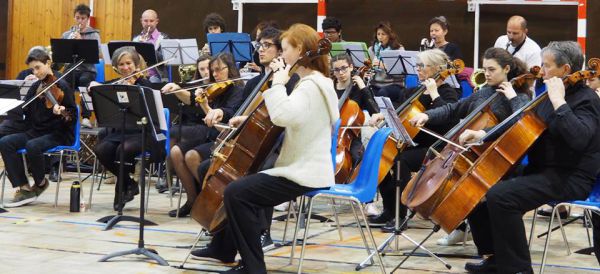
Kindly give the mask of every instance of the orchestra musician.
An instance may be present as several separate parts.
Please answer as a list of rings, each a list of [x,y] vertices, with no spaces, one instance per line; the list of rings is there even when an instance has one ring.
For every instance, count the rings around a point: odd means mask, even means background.
[[[514,57],[504,49],[494,48],[488,48],[483,55],[483,67],[487,83],[477,92],[464,99],[454,103],[441,106],[418,114],[410,121],[413,126],[439,126],[448,123],[456,123],[457,119],[461,119],[467,116],[473,110],[493,94],[499,91],[502,95],[490,104],[491,109],[498,122],[501,122],[527,103],[531,98],[530,90],[527,84],[515,90],[508,80],[527,72],[525,64],[519,59]],[[459,228],[440,240],[439,244],[452,244],[463,240],[466,229],[466,225],[462,224]],[[463,140],[471,130],[467,130],[458,137]]]
[[[25,131],[4,136],[0,140],[0,150],[9,180],[14,188],[18,188],[11,202],[4,206],[9,207],[18,207],[35,201],[49,185],[48,181],[44,176],[45,166],[43,153],[49,149],[61,145],[71,145],[74,140],[74,126],[77,118],[73,92],[67,82],[61,80],[53,86],[48,86],[56,79],[51,68],[51,58],[45,51],[34,50],[27,56],[26,63],[38,80],[30,88],[25,98],[27,102],[47,87],[58,99],[61,94],[63,99],[56,104],[51,103],[48,93],[36,98],[23,109],[24,120],[28,126]],[[30,187],[21,154],[16,152],[21,149],[26,149],[26,156],[31,173],[34,180],[34,185]]]
[[[569,41],[551,42],[542,51],[542,69],[544,81],[547,87],[548,98],[535,107],[534,111],[545,123],[547,128],[532,146],[528,152],[529,163],[525,169],[524,175],[501,181],[490,188],[486,195],[486,201],[478,205],[468,218],[479,254],[486,257],[481,263],[467,263],[464,268],[471,273],[495,272],[502,273],[533,273],[523,220],[523,214],[551,201],[586,200],[596,180],[600,166],[600,98],[582,80],[566,88],[562,78],[582,69],[583,55],[581,48],[576,42]],[[478,131],[467,131],[459,141],[464,144],[478,141],[485,133]]]
[[[321,25],[325,38],[329,39],[332,43],[343,42],[345,42],[342,37],[342,26],[341,21],[337,18],[333,17],[329,16],[331,17],[326,17],[323,21]]]
[[[159,19],[158,14],[155,10],[149,9],[143,12],[140,19],[142,30],[139,35],[135,36],[132,40],[134,42],[142,42],[149,43],[153,44],[155,49],[158,61],[159,62],[163,61],[162,53],[160,49],[162,40],[169,39],[167,34],[158,30]],[[159,66],[159,67],[148,70],[148,80],[152,83],[158,83],[162,82],[162,78],[167,76],[166,68],[163,66]]]
[[[192,104],[198,104],[202,112],[193,119],[197,123],[193,128],[193,137],[187,142],[180,142],[172,147],[170,157],[177,175],[186,191],[188,201],[180,208],[180,215],[185,216],[190,213],[192,204],[195,199],[202,181],[197,173],[197,169],[202,161],[209,158],[211,153],[210,150],[219,133],[215,125],[221,123],[227,123],[244,100],[240,81],[232,81],[231,84],[225,86],[224,90],[221,94],[210,100],[204,99],[201,103],[197,103],[199,98],[205,98],[204,89],[200,89],[196,90],[196,101]],[[221,85],[228,80],[239,78],[239,73],[233,59],[233,56],[226,51],[215,56],[210,60],[208,65],[210,72],[210,82],[214,83],[219,81]],[[165,86],[162,91],[166,92],[175,90],[173,86]],[[171,210],[168,215],[175,217],[177,210]]]
[[[460,91],[452,87],[442,80],[437,80],[433,79],[434,75],[447,67],[450,58],[442,51],[438,49],[433,49],[421,52],[417,55],[418,61],[416,65],[419,79],[426,90],[418,99],[426,110],[433,109],[451,103],[456,103],[460,96]],[[402,152],[398,154],[395,163],[400,162],[400,180],[401,189],[402,191],[411,178],[411,172],[415,172],[420,168],[426,153],[430,146],[438,140],[424,132],[420,132],[414,139],[418,146],[406,148]],[[395,177],[388,173],[379,185],[379,190],[382,198],[383,206],[383,211],[380,215],[369,218],[369,223],[376,225],[386,225],[382,228],[386,233],[394,228],[396,190]],[[429,127],[429,129],[440,134],[444,134],[458,122],[455,118],[445,123],[438,125]],[[402,91],[402,99],[395,101],[392,103],[397,107],[414,94],[420,87]],[[371,117],[370,124],[374,126],[384,120],[383,114],[377,113]],[[405,219],[407,211],[406,206],[400,204],[399,218]],[[395,165],[392,170],[396,170]]]
[[[225,32],[226,26],[226,25],[225,21],[223,17],[217,13],[209,13],[205,18],[203,22],[203,27],[204,31],[206,34],[213,33],[221,33]],[[206,54],[211,55],[210,48],[210,47],[207,41],[201,50],[202,53]]]
[[[438,16],[433,18],[429,22],[429,27],[430,39],[434,40],[434,47],[440,49],[446,53],[451,60],[459,59],[463,59],[462,53],[458,44],[447,41],[446,37],[448,33],[450,25],[448,21],[445,16]]]
[[[100,50],[100,31],[94,28],[89,25],[91,11],[90,7],[84,4],[78,4],[74,10],[74,16],[75,24],[67,31],[62,34],[63,39],[89,39],[98,41],[98,47]],[[82,64],[74,71],[63,79],[70,84],[74,83],[73,89],[77,89],[77,87],[87,87],[91,82],[95,80],[97,72],[94,64]],[[80,105],[82,119],[81,124],[85,127],[91,128],[92,126],[89,120],[92,114],[83,101]],[[65,68],[65,71],[69,69],[72,64],[68,64]]]
[[[514,56],[525,62],[529,68],[536,66],[540,66],[542,62],[541,57],[541,48],[535,41],[528,36],[527,20],[523,16],[514,15],[508,19],[506,29],[506,35],[498,37],[494,45],[494,47],[506,49],[508,51]]]
[[[123,205],[133,199],[135,195],[139,194],[139,187],[137,183],[130,175],[134,170],[134,165],[125,164],[125,170],[126,174],[123,174],[124,182],[119,181],[119,164],[115,162],[120,159],[120,152],[124,154],[125,163],[134,163],[136,157],[142,152],[141,135],[141,129],[137,128],[127,128],[123,134],[125,134],[125,142],[121,144],[121,129],[112,128],[103,130],[99,135],[99,140],[94,149],[94,151],[100,163],[109,171],[117,176],[117,182],[115,185],[115,193],[113,207],[115,211],[119,211],[119,184],[124,183],[123,188]],[[143,70],[146,66],[145,62],[139,53],[132,47],[122,47],[114,51],[112,58],[112,64],[116,71],[123,77],[132,75],[139,71]],[[152,134],[148,133],[147,141],[144,150],[150,152],[150,156],[151,162],[156,162],[164,158],[164,146],[155,140]],[[143,74],[133,76],[128,79],[121,84],[150,87],[151,83],[147,80]],[[110,84],[114,82],[120,82],[121,78],[117,78],[106,82],[106,84]],[[92,82],[91,86],[100,85],[96,82]]]
[[[233,262],[237,251],[243,260],[235,267],[223,273],[266,273],[263,251],[258,240],[262,230],[260,223],[262,209],[269,208],[313,190],[328,187],[334,184],[333,168],[331,164],[331,127],[338,118],[337,100],[332,81],[327,77],[329,68],[326,56],[320,56],[304,64],[299,65],[296,71],[300,79],[292,93],[288,96],[284,85],[288,82],[291,66],[309,50],[316,51],[319,37],[316,31],[307,25],[295,24],[282,34],[282,59],[278,58],[273,60],[270,66],[274,71],[272,87],[262,93],[272,121],[277,126],[285,127],[285,133],[280,154],[273,168],[240,178],[227,186],[224,195],[224,202],[228,218],[225,229],[215,234],[212,242],[202,255],[206,257],[216,258],[224,262]]]

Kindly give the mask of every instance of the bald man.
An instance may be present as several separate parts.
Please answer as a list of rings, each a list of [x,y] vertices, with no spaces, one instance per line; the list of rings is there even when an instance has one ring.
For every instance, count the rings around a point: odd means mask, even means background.
[[[527,36],[528,31],[526,19],[521,16],[516,15],[511,17],[510,17],[507,23],[506,34],[497,38],[494,47],[506,49],[508,51],[516,57],[525,62],[529,68],[533,66],[541,66],[541,49],[537,43]]]
[[[156,11],[149,9],[142,13],[140,20],[142,27],[140,34],[134,37],[133,40],[135,42],[141,42],[152,43],[154,47],[157,52],[158,61],[162,61],[162,55],[160,51],[160,44],[163,39],[168,39],[168,35],[164,33],[159,31],[157,27],[159,23],[158,15]],[[167,75],[165,69],[161,65],[162,69],[153,69],[148,72],[148,77],[151,83],[158,83],[162,82],[162,77]]]

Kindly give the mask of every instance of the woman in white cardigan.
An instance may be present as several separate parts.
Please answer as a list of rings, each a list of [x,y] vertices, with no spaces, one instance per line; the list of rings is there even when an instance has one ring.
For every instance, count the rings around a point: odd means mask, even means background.
[[[282,34],[282,58],[275,59],[270,66],[274,72],[271,88],[263,92],[264,100],[272,121],[275,125],[286,128],[280,154],[273,168],[241,178],[228,185],[224,193],[224,202],[228,218],[228,224],[224,230],[215,234],[211,244],[202,253],[202,257],[216,258],[224,262],[232,262],[238,251],[243,259],[238,265],[222,273],[267,273],[260,238],[261,228],[260,223],[260,209],[271,207],[293,199],[307,192],[332,186],[335,182],[331,157],[331,146],[332,126],[338,119],[337,98],[332,80],[326,77],[329,73],[327,55],[309,59],[303,57],[309,51],[317,51],[319,37],[316,31],[307,25],[295,24]],[[290,69],[299,59],[296,72],[301,78],[291,94],[287,95],[285,85],[289,79]],[[232,119],[231,123],[236,123],[237,119]]]

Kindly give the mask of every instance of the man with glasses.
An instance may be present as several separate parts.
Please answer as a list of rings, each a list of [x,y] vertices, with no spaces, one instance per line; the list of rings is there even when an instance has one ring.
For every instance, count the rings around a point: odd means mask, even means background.
[[[325,38],[329,39],[332,43],[337,42],[345,42],[342,38],[342,26],[340,20],[334,17],[326,17],[322,23],[321,25],[325,36]]]

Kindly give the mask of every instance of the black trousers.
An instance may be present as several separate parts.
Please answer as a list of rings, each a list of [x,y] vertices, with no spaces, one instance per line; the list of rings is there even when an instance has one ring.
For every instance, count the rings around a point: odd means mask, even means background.
[[[43,153],[49,149],[61,145],[66,145],[68,142],[63,135],[55,133],[42,134],[31,130],[25,132],[12,134],[5,136],[0,139],[0,152],[4,161],[7,174],[12,186],[16,188],[23,185],[28,184],[27,177],[21,155],[17,154],[17,150],[25,148],[27,152],[26,156],[35,184],[39,186],[44,178],[45,168],[45,163]]]
[[[76,70],[71,73],[67,75],[64,79],[70,86],[75,83],[74,90],[78,91],[78,87],[88,87],[90,83],[96,79],[96,72],[84,71]],[[91,118],[91,111],[87,107],[83,100],[81,100],[80,109],[81,107],[81,116],[84,118]]]
[[[592,212],[592,217],[593,233],[593,237],[594,253],[600,265],[600,216],[596,213]]]
[[[259,173],[247,176],[233,182],[226,187],[224,194],[224,202],[228,218],[228,224],[224,230],[216,234],[209,246],[225,258],[233,258],[237,251],[241,256],[243,263],[247,268],[248,273],[267,273],[260,238],[264,218],[261,211],[290,200],[315,189],[299,185],[284,178]]]
[[[411,178],[411,172],[417,171],[421,168],[423,160],[429,147],[414,147],[412,148],[408,148],[401,152],[397,155],[395,161],[400,163],[400,182],[401,190],[402,192]],[[382,199],[384,211],[384,214],[391,214],[388,216],[395,216],[396,186],[396,176],[389,173],[386,176],[378,186]],[[399,217],[402,218],[406,217],[407,211],[407,207],[400,203],[400,208]],[[392,171],[395,175],[396,169],[396,162],[392,167]]]
[[[468,218],[474,240],[480,254],[494,254],[498,267],[498,273],[514,273],[531,269],[531,260],[528,248],[525,228],[522,217],[525,213],[549,202],[556,201],[562,201],[587,198],[592,188],[595,179],[568,170],[547,169],[535,172],[528,172],[527,175],[501,181],[492,187],[486,195],[487,201],[478,205]]]

